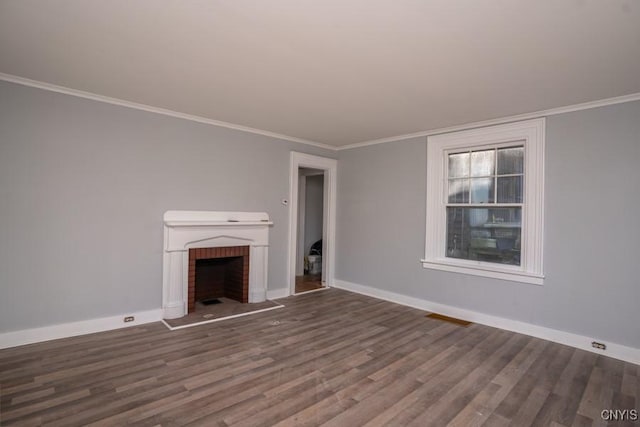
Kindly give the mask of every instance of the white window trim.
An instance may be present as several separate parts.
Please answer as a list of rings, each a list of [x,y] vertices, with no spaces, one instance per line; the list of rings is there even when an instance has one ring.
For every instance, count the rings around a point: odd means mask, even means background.
[[[544,282],[543,266],[544,186],[544,166],[545,118],[536,119],[427,137],[427,195],[426,220],[425,258],[421,261],[424,268],[440,270],[540,285]],[[524,145],[525,155],[525,180],[521,242],[522,254],[520,266],[504,265],[473,260],[458,259],[446,257],[446,200],[445,185],[447,181],[445,160],[447,151],[466,148],[471,149],[516,141]]]

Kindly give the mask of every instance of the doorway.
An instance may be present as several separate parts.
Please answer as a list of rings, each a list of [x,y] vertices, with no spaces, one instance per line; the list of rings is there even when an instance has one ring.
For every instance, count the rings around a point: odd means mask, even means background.
[[[323,206],[324,202],[324,170],[309,168],[298,168],[298,215],[295,288],[295,293],[299,293],[322,288],[324,285],[322,264],[324,224]]]
[[[291,152],[290,186],[290,237],[289,260],[289,295],[325,288],[333,284],[333,272],[335,256],[335,209],[337,160],[301,153]]]

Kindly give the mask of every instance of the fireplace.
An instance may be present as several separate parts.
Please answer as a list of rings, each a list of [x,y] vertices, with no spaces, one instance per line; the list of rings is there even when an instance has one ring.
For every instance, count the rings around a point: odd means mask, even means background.
[[[188,313],[194,312],[196,302],[206,301],[224,297],[248,304],[249,262],[249,246],[237,246],[235,247],[220,247],[193,249],[189,249],[188,280]]]
[[[205,281],[218,270],[224,269],[223,275],[236,276],[231,281],[228,292],[235,298],[250,303],[266,301],[268,254],[268,239],[270,222],[268,214],[260,212],[177,211],[167,211],[164,216],[163,285],[163,318],[168,319],[180,318],[193,310],[196,294],[196,278],[199,259],[203,272]],[[211,283],[200,292],[212,294],[220,291],[209,287],[221,286]],[[238,289],[239,264],[242,264],[242,290]],[[242,258],[242,261],[220,261],[225,258]],[[191,272],[192,258],[194,264]]]

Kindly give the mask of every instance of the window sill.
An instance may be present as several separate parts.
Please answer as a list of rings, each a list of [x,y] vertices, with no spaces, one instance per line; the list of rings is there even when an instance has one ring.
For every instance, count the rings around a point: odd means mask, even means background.
[[[462,263],[453,262],[447,259],[439,259],[431,260],[421,259],[423,268],[452,272],[497,279],[539,285],[544,285],[544,276],[540,274],[505,268],[493,268],[483,263],[476,265],[466,265]]]

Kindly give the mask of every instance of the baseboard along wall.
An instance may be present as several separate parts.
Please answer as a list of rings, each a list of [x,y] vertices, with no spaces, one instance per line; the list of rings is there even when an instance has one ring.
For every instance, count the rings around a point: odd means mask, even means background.
[[[162,309],[151,310],[80,321],[10,332],[0,333],[0,349],[69,337],[88,334],[122,328],[136,326],[147,323],[159,321],[162,319]],[[125,322],[125,317],[133,317],[132,321]]]
[[[458,318],[477,323],[539,338],[636,364],[640,364],[640,349],[609,342],[595,337],[589,337],[532,324],[429,301],[367,286],[336,279],[331,287],[349,291],[423,310]],[[162,320],[162,309],[151,310],[107,317],[10,332],[0,333],[0,349],[46,341],[134,326]],[[288,288],[267,291],[267,299],[277,299],[289,296]],[[593,348],[591,344],[594,340],[605,343],[608,349],[604,350]],[[133,315],[134,321],[125,323],[123,318]]]
[[[66,323],[23,330],[0,333],[0,349],[13,347],[64,338],[129,327],[162,320],[163,314],[162,309],[151,310],[93,319]],[[289,290],[285,288],[267,291],[267,298],[271,300],[283,298],[289,296]],[[132,316],[135,320],[124,323],[124,318]]]
[[[518,333],[539,338],[595,353],[636,364],[640,364],[640,349],[609,342],[598,337],[589,337],[519,321],[486,314],[404,295],[342,280],[335,279],[333,287],[427,311],[432,312]],[[592,345],[593,340],[606,344],[606,350],[595,349]]]

